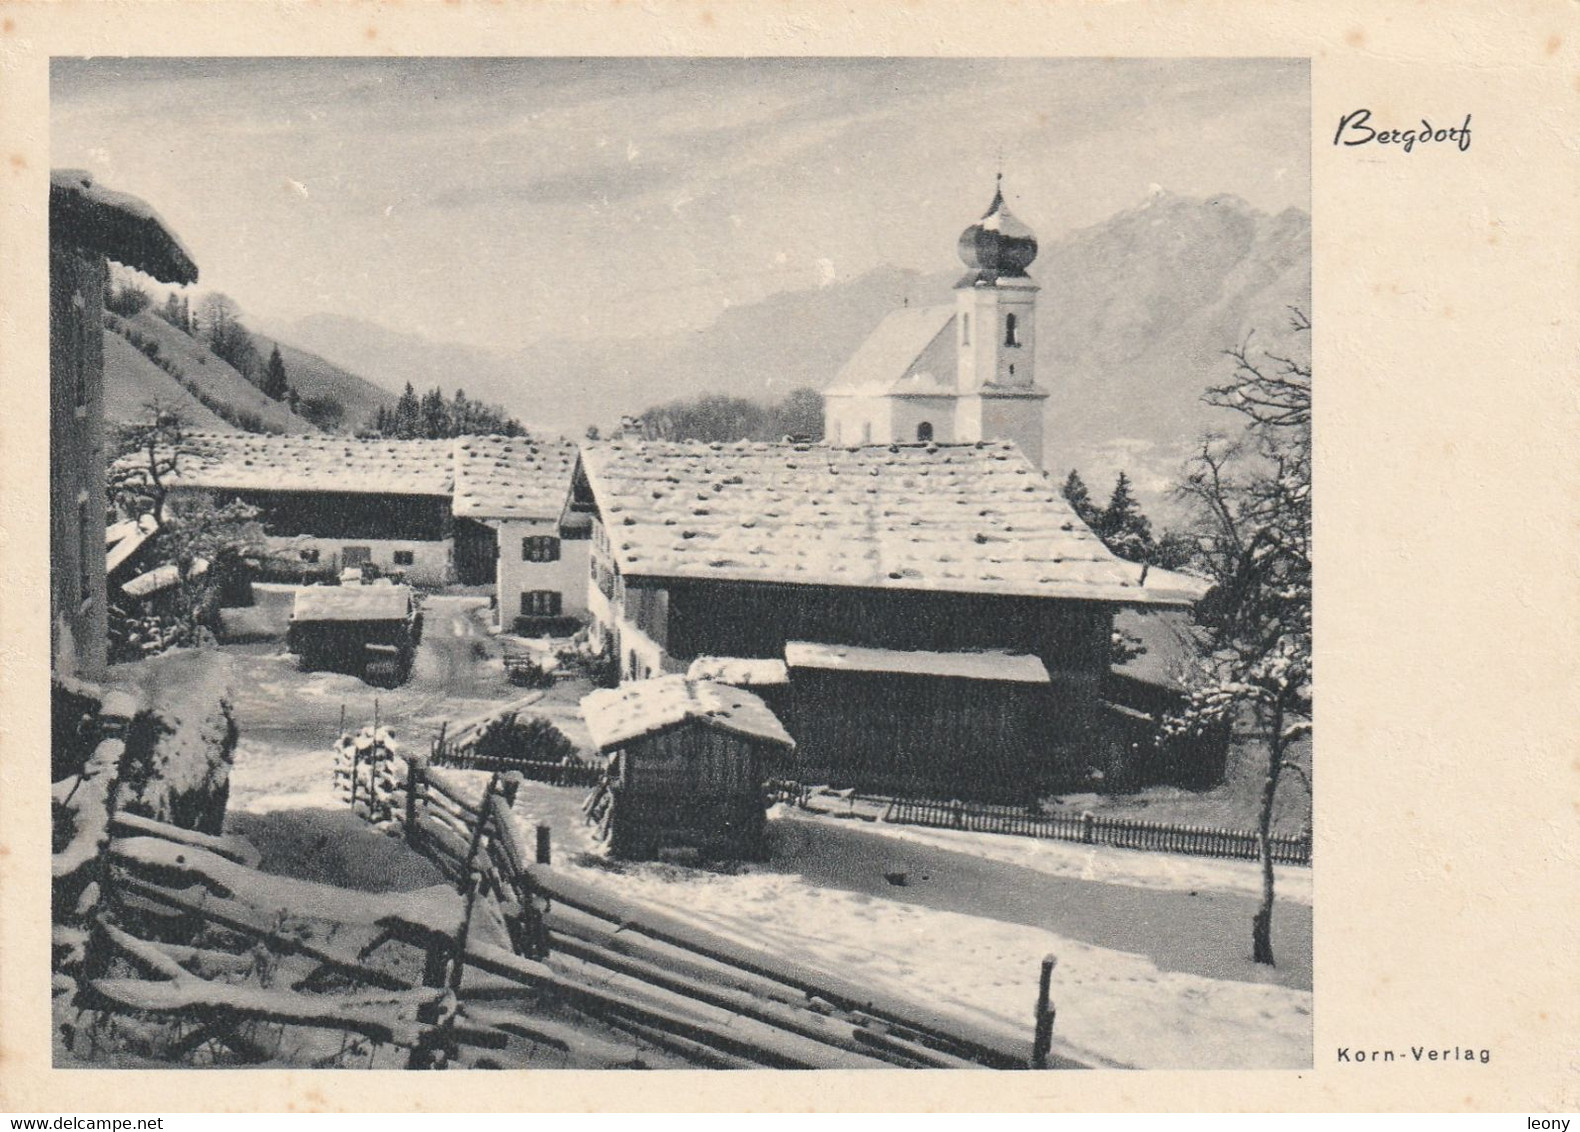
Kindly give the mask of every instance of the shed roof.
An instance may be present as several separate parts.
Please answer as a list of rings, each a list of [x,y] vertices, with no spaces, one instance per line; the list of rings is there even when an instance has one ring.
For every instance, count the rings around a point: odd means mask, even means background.
[[[795,743],[771,710],[753,693],[711,681],[696,681],[678,674],[631,682],[617,688],[594,691],[581,700],[582,713],[597,748],[603,753],[636,739],[695,722],[746,737],[789,747]]]
[[[582,464],[620,568],[625,577],[683,578],[1044,597],[1138,604],[1188,605],[1197,595],[1152,579],[1141,585],[1142,567],[1113,556],[1012,442],[844,447],[740,442],[732,445],[619,440],[583,446]]]
[[[930,393],[937,396],[954,394],[958,361],[954,332],[955,306],[947,304],[927,307],[905,308],[889,313],[848,360],[824,392],[828,394],[882,394],[892,392]]]
[[[784,661],[778,658],[755,658],[699,656],[691,664],[686,675],[690,680],[710,680],[736,687],[782,686],[789,683],[788,670]]]
[[[786,663],[789,668],[809,668],[829,670],[911,675],[1013,683],[1050,684],[1050,677],[1041,659],[1033,655],[994,650],[943,652],[902,650],[836,645],[791,640],[786,645]]]
[[[188,284],[197,281],[199,271],[192,257],[174,233],[147,203],[130,194],[108,190],[94,183],[92,175],[84,170],[62,169],[51,172],[49,223],[51,239],[90,250],[169,284]]]
[[[301,587],[296,589],[291,620],[295,622],[339,621],[346,622],[404,620],[410,611],[412,592],[410,586],[390,584],[323,586],[318,585]]]
[[[108,526],[106,530],[107,556],[106,569],[108,574],[113,574],[133,556],[159,528],[150,513],[135,520],[125,520]]]
[[[318,434],[275,436],[246,433],[214,432],[190,434],[186,441],[195,451],[180,456],[178,472],[170,486],[225,490],[338,492],[448,496],[453,486],[451,439],[364,439]]]
[[[454,488],[453,515],[480,519],[493,518],[557,519],[564,504],[577,454],[576,444],[560,438],[543,440],[497,436],[462,437],[454,442]]]

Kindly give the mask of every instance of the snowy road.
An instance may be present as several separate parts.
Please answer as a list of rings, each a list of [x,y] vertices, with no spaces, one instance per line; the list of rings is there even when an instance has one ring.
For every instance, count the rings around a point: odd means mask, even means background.
[[[798,817],[792,810],[773,824],[775,867],[794,871],[809,883],[923,907],[1042,929],[1091,945],[1143,954],[1162,970],[1240,981],[1269,983],[1304,990],[1311,990],[1311,907],[1282,900],[1275,905],[1274,942],[1279,965],[1271,969],[1249,961],[1250,920],[1258,902],[1251,895],[1200,888],[1163,890],[1044,873],[1004,862],[885,835],[851,823]],[[902,874],[906,884],[896,886],[887,876]]]

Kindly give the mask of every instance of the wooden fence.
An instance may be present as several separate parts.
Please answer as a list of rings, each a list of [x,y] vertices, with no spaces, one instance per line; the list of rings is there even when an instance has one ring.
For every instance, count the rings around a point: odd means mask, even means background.
[[[1091,814],[1034,813],[1015,807],[927,800],[891,799],[884,814],[885,822],[1050,839],[1223,858],[1252,859],[1259,858],[1259,836],[1251,831],[1181,825],[1109,817]],[[1313,855],[1310,833],[1295,837],[1276,835],[1270,838],[1273,861],[1283,864],[1309,866]]]
[[[556,786],[592,787],[598,783],[603,773],[602,768],[579,762],[544,762],[500,756],[480,755],[470,751],[447,748],[442,748],[435,751],[431,759],[433,766],[518,774],[521,778]]]
[[[485,786],[419,757],[408,760],[403,794],[405,838],[455,880],[468,901],[459,948],[468,966],[554,999],[697,1065],[736,1068],[1081,1068],[1083,1064],[1052,1049],[1053,1010],[1046,986],[1052,960],[1046,960],[1037,1004],[1027,1004],[1035,1027],[1030,1041],[968,1022],[716,936],[685,920],[635,905],[550,867],[547,828],[539,825],[532,849],[511,809],[520,780],[512,773],[493,773]],[[510,951],[465,939],[473,899],[496,899],[512,944]],[[457,981],[456,991],[465,1003],[473,994]],[[485,984],[478,993],[499,994]]]

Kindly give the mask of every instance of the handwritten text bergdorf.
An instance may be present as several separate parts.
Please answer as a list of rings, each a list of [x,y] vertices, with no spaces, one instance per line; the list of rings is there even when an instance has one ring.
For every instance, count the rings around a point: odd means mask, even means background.
[[[1359,109],[1341,117],[1334,138],[1334,145],[1357,146],[1372,143],[1382,145],[1399,144],[1406,153],[1412,152],[1415,146],[1430,143],[1455,142],[1460,152],[1468,151],[1471,141],[1471,114],[1466,114],[1462,125],[1448,128],[1434,127],[1426,118],[1421,119],[1421,129],[1377,129],[1370,126],[1371,113],[1370,109]]]

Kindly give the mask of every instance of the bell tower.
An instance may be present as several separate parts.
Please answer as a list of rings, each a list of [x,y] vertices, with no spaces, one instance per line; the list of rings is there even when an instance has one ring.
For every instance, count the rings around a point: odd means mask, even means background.
[[[1039,287],[1025,272],[1039,252],[1035,235],[1005,205],[1001,173],[989,211],[960,235],[957,252],[968,270],[956,285],[956,328],[958,353],[956,439],[963,441],[1013,439],[1037,468],[1042,466],[1044,404],[1048,394],[1035,383],[1036,297]]]

